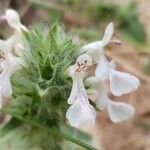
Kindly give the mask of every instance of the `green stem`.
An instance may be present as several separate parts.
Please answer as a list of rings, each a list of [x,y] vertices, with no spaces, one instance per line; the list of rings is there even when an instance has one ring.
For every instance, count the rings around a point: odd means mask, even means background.
[[[45,126],[41,124],[36,121],[30,120],[32,119],[24,118],[14,113],[6,112],[8,113],[13,117],[23,122],[28,123],[32,125],[48,131],[50,133],[58,137],[60,137],[64,139],[79,145],[89,150],[95,150],[97,149],[85,143],[83,143],[83,142],[68,135],[64,133],[62,133],[62,132],[55,129],[50,129],[50,128]]]

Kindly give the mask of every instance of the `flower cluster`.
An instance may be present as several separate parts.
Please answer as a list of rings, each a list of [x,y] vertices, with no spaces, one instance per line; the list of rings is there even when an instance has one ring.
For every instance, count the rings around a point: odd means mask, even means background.
[[[124,94],[127,94],[137,89],[140,84],[139,80],[134,76],[128,73],[121,72],[116,70],[115,64],[113,60],[109,62],[106,57],[104,51],[104,47],[111,42],[113,34],[113,23],[111,23],[106,27],[104,35],[102,40],[91,43],[81,47],[80,52],[83,53],[76,61],[75,65],[69,67],[68,72],[69,76],[72,78],[73,82],[71,93],[67,103],[71,105],[66,114],[66,117],[69,121],[71,125],[75,127],[92,126],[95,124],[96,115],[96,111],[90,103],[89,99],[91,100],[95,100],[97,106],[100,110],[107,109],[110,118],[112,122],[117,123],[128,119],[134,115],[134,109],[131,105],[120,102],[116,102],[108,98],[109,92],[116,96],[120,96]],[[87,68],[92,68],[95,63],[97,68],[94,70],[94,76],[89,76],[87,72]],[[85,82],[90,88],[86,90],[84,86],[84,79],[86,78]]]
[[[17,12],[11,9],[7,9],[3,17],[7,22],[10,27],[14,29],[14,34],[9,38],[5,40],[0,40],[0,108],[2,108],[3,99],[6,97],[10,97],[12,93],[12,90],[10,80],[11,75],[18,69],[21,63],[21,60],[19,56],[22,54],[22,49],[24,49],[22,35],[22,30],[28,31],[26,27],[25,26],[21,24],[19,16]]]

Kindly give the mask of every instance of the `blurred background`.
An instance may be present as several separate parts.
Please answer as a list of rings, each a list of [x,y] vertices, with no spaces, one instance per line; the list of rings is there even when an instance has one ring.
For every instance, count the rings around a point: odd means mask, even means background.
[[[48,24],[57,21],[57,20],[65,26],[67,33],[82,45],[88,42],[96,41],[100,39],[106,26],[109,22],[113,22],[115,26],[115,37],[121,40],[122,44],[119,46],[113,45],[109,46],[109,49],[106,53],[109,58],[113,58],[116,62],[119,70],[124,70],[133,74],[141,80],[141,86],[137,91],[125,96],[117,98],[117,100],[125,101],[131,104],[135,107],[136,111],[134,118],[128,121],[117,124],[111,123],[106,112],[99,113],[97,117],[97,123],[96,128],[87,131],[93,135],[93,141],[100,149],[109,150],[150,150],[150,43],[150,1],[148,0],[94,0],[23,0],[0,0],[0,14],[4,14],[4,11],[8,8],[13,8],[19,12],[23,24],[30,28],[33,25],[42,22]],[[3,40],[10,36],[13,32],[2,18],[0,18],[0,36]]]

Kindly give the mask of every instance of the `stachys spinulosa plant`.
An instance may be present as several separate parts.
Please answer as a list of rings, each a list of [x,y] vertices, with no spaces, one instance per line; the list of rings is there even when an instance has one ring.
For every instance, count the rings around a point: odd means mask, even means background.
[[[10,9],[5,12],[4,17],[8,23],[14,30],[14,34],[9,38],[5,40],[0,40],[0,103],[1,111],[11,116],[10,118],[0,131],[0,141],[9,141],[8,143],[16,150],[20,149],[11,144],[17,142],[11,137],[15,136],[17,137],[22,150],[26,149],[33,150],[52,150],[71,149],[68,144],[64,144],[64,140],[70,141],[90,150],[94,150],[97,149],[89,145],[89,136],[80,131],[79,128],[84,127],[94,127],[96,119],[97,111],[107,109],[111,121],[117,123],[131,118],[134,114],[134,109],[131,105],[120,102],[116,102],[110,99],[109,98],[109,92],[116,96],[127,94],[137,89],[140,84],[139,80],[134,76],[128,73],[121,72],[116,70],[116,66],[113,60],[109,61],[105,55],[106,46],[110,43],[115,41],[112,40],[113,30],[113,23],[111,23],[106,27],[104,35],[102,39],[92,43],[79,47],[80,42],[75,44],[73,41],[64,31],[63,27],[57,23],[49,26],[40,25],[28,30],[25,26],[21,24],[18,13],[15,11]],[[84,141],[88,139],[88,144]]]

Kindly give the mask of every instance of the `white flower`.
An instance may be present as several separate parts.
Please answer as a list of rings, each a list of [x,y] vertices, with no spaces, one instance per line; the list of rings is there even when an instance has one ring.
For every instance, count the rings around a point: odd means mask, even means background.
[[[72,77],[73,83],[71,92],[70,96],[68,100],[68,103],[71,104],[71,105],[66,114],[66,117],[69,121],[72,126],[77,127],[86,126],[90,126],[95,124],[96,112],[93,107],[89,103],[88,97],[84,86],[83,81],[85,75],[85,71],[87,68],[88,67],[92,65],[92,62],[91,57],[85,54],[80,56],[79,57],[76,62],[75,65],[71,66],[68,71],[70,76]]]
[[[13,56],[11,53],[3,53],[1,54],[4,58],[4,60],[1,60],[0,64],[1,68],[0,77],[0,108],[2,108],[3,98],[8,97],[10,97],[12,93],[12,89],[10,79],[12,74],[18,69],[19,69],[21,63],[21,59],[18,57]]]
[[[26,31],[28,31],[26,27],[25,26],[21,24],[19,15],[15,10],[11,9],[7,9],[5,13],[5,18],[10,26],[16,30],[18,30],[22,29]]]
[[[113,33],[113,23],[111,23],[106,27],[105,32],[103,38],[101,41],[94,42],[86,45],[81,48],[82,51],[85,52],[90,55],[95,62],[98,63],[95,73],[98,78],[102,80],[107,80],[108,76],[108,66],[107,68],[108,62],[104,54],[104,49],[103,51],[104,46],[106,46],[110,41],[112,37]]]
[[[84,55],[79,56],[77,60],[76,61],[75,65],[69,67],[68,72],[69,76],[72,77],[73,83],[73,84],[70,96],[68,100],[68,104],[73,104],[73,103],[77,98],[77,94],[81,92],[81,95],[87,96],[86,93],[84,86],[83,81],[85,75],[85,71],[87,68],[88,67],[92,65],[92,61],[91,57],[86,54],[82,54]]]
[[[113,23],[109,23],[105,30],[105,32],[103,38],[101,41],[97,41],[86,45],[82,47],[81,46],[81,51],[84,52],[85,52],[92,57],[95,62],[98,63],[100,59],[101,52],[103,51],[104,46],[106,46],[110,41],[112,37],[113,33]]]
[[[95,72],[95,76],[101,80],[107,80],[109,75],[109,70],[107,69],[109,69],[108,65],[109,63],[106,58],[104,54],[103,49],[100,56],[100,59],[97,65]]]
[[[11,93],[12,95],[12,90],[10,80],[10,74],[8,74],[5,76],[1,75],[0,77],[0,81],[1,83],[0,84],[2,92],[2,96],[6,97],[10,97]]]
[[[110,84],[110,89],[113,95],[118,96],[120,96],[124,94],[127,94],[135,90],[139,87],[140,83],[139,79],[132,75],[128,73],[126,73],[119,71],[115,70],[115,63],[112,61],[109,63],[104,55],[103,55],[100,62],[97,67],[95,72],[95,76],[101,80],[109,80]]]
[[[5,97],[10,97],[12,93],[12,89],[10,80],[11,76],[20,66],[21,62],[21,58],[19,57],[14,56],[14,52],[19,56],[21,55],[20,52],[23,48],[24,50],[23,43],[24,43],[22,39],[22,29],[26,31],[28,31],[26,27],[25,26],[21,24],[20,19],[18,13],[14,10],[10,9],[6,10],[6,11],[4,16],[8,23],[15,31],[13,35],[9,38],[6,40],[0,40],[0,48],[2,52],[4,55],[4,60],[0,61],[0,100],[2,100],[4,96]],[[1,102],[0,104],[2,104]]]
[[[11,37],[5,40],[1,40],[0,38],[0,50],[1,50],[6,53],[14,53],[18,56],[22,56],[22,53],[24,49],[25,49],[23,45],[24,45],[24,41],[23,41],[21,33],[15,32]]]
[[[0,90],[1,94],[0,92],[1,96],[2,94],[1,98],[4,97],[10,97],[12,93],[12,91],[10,79],[11,75],[20,67],[21,59],[12,55],[11,53],[7,53],[6,57],[5,55],[5,60],[1,62],[2,67],[3,65],[2,70],[0,74],[0,88],[1,92]]]
[[[71,93],[69,98],[68,103],[73,105],[68,109],[66,116],[70,122],[72,126],[78,127],[88,125],[94,124],[95,122],[96,113],[94,109],[89,103],[88,99],[96,101],[97,107],[101,110],[107,109],[111,121],[115,123],[120,122],[126,120],[130,118],[134,115],[134,109],[131,105],[119,102],[116,102],[108,98],[108,91],[117,96],[129,93],[137,89],[140,83],[138,79],[134,76],[128,73],[121,72],[115,70],[116,68],[114,61],[109,62],[105,56],[104,52],[104,48],[110,41],[112,37],[113,33],[113,25],[111,22],[106,28],[102,41],[97,41],[86,45],[81,48],[81,51],[86,53],[77,59],[76,64],[70,68],[69,73],[73,80],[73,84]],[[85,69],[87,68],[85,63],[89,62],[89,67],[92,63],[92,59],[97,65],[95,71],[95,76],[87,78],[85,81],[89,88],[86,94],[86,91],[84,87],[83,80],[85,76]],[[87,57],[91,56],[88,62],[85,58],[89,58]]]
[[[22,48],[18,47],[18,44],[23,46],[24,44],[24,42],[22,38],[23,34],[22,36],[22,30],[26,30],[24,31],[28,32],[27,28],[23,25],[21,24],[20,20],[19,15],[15,10],[9,9],[7,10],[6,11],[4,16],[10,26],[11,27],[15,30],[13,35],[9,38],[6,40],[0,40],[0,48],[1,50],[6,52],[10,52],[14,51],[16,54],[20,56],[20,52],[17,50],[20,50],[21,52]]]
[[[73,126],[77,128],[81,127],[85,127],[85,126],[87,127],[95,125],[96,112],[93,107],[93,106],[90,105],[88,99],[85,97],[79,94],[79,95],[73,105],[71,105],[66,114],[66,118],[69,120],[71,126]]]
[[[82,50],[83,51],[90,55],[92,58],[97,64],[96,70],[95,71],[95,75],[99,80],[104,81],[109,80],[110,82],[110,87],[112,94],[117,95],[115,96],[120,96],[124,94],[127,94],[135,90],[139,87],[140,83],[138,79],[134,76],[128,73],[126,73],[118,71],[115,70],[115,65],[113,62],[113,60],[110,64],[105,56],[103,48],[111,39],[113,32],[113,25],[111,22],[106,28],[104,36],[102,40],[103,41],[99,41],[89,44],[86,45],[81,48]]]
[[[0,85],[0,109],[2,109],[2,89]]]
[[[118,71],[114,70],[116,69],[109,68],[109,77],[110,85],[110,89],[112,93],[113,94],[117,96],[120,96],[124,94],[127,94],[135,90],[139,87],[140,83],[139,79],[132,75],[131,74]]]
[[[5,51],[3,52],[8,53],[12,52],[13,49],[16,42],[16,38],[14,34],[13,36],[12,36],[6,40],[0,40],[0,50]]]
[[[131,105],[119,102],[115,102],[109,99],[107,101],[107,108],[109,116],[112,122],[116,123],[130,119],[134,115],[135,111],[133,107]]]
[[[87,83],[92,85],[91,88],[93,88],[100,94],[96,94],[97,100],[96,105],[97,103],[97,107],[101,110],[107,109],[109,116],[112,122],[116,123],[127,120],[127,119],[131,118],[134,114],[134,109],[131,105],[119,102],[115,102],[109,99],[107,94],[108,92],[106,87],[106,83],[102,81],[101,82],[98,78],[94,77],[90,77],[90,78],[86,80]]]
[[[79,93],[82,93],[80,94],[86,96],[86,92],[84,88],[83,80],[85,73],[83,71],[79,72],[76,71],[76,69],[77,69],[75,65],[73,67],[72,65],[69,69],[69,74],[72,78],[73,82],[71,93],[69,98],[68,99],[68,104],[73,104],[76,100],[78,96]]]

